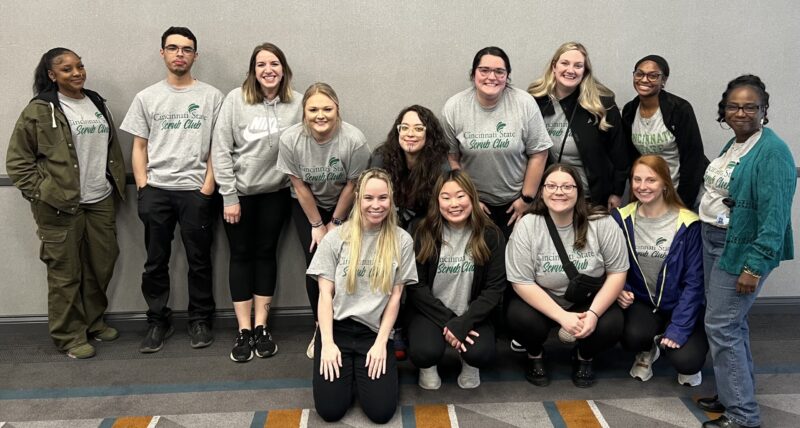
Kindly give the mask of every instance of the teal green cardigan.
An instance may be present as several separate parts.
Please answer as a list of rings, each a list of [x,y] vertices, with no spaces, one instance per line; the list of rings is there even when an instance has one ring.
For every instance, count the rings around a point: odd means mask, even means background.
[[[752,149],[743,157],[733,171],[729,188],[730,196],[736,203],[732,210],[726,236],[726,242],[722,256],[719,260],[719,267],[730,274],[739,275],[745,266],[754,273],[763,274],[778,266],[780,261],[793,259],[794,253],[791,219],[792,201],[796,186],[796,168],[791,152],[785,143],[770,128],[763,128],[762,135]],[[725,153],[735,140],[731,139],[720,153]]]

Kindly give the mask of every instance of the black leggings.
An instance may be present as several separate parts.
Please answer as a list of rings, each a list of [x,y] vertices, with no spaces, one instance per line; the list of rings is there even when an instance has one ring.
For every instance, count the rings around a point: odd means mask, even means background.
[[[310,265],[314,252],[310,252],[309,249],[312,239],[311,234],[311,225],[298,200],[292,199],[291,215],[306,258],[306,268]],[[305,274],[306,284],[306,289],[309,301],[315,321],[318,317],[318,312],[317,308],[319,297],[319,286],[317,281]],[[323,223],[323,228],[330,221],[333,215],[333,210],[327,210],[317,207]]]
[[[509,226],[508,223],[513,213],[505,213],[511,206],[513,202],[498,206],[485,204],[490,212],[490,217],[495,224],[500,228],[507,242],[513,230],[514,223]]]
[[[239,196],[241,215],[240,221],[234,225],[223,221],[230,248],[229,285],[233,303],[251,300],[254,295],[272,297],[276,289],[277,266],[276,252],[281,230],[288,217],[290,197],[288,187],[276,192],[246,196]]]
[[[513,337],[526,348],[529,354],[535,356],[541,353],[545,342],[551,329],[558,326],[559,324],[529,305],[514,292],[508,306],[506,318]],[[624,322],[621,308],[615,302],[600,316],[594,332],[585,339],[578,339],[576,343],[582,358],[591,359],[601,352],[614,346],[621,336]],[[576,305],[566,310],[572,312],[585,312],[590,305],[585,304],[580,306]]]
[[[415,310],[409,312],[410,317],[408,325],[408,336],[409,340],[408,355],[413,364],[419,368],[428,368],[438,364],[441,360],[446,349],[451,347],[445,341],[442,334],[442,329],[425,316]],[[486,321],[475,325],[473,330],[480,334],[478,338],[473,337],[474,345],[466,343],[467,351],[460,354],[464,361],[471,366],[480,368],[487,367],[494,359],[496,353],[494,328],[490,322]]]
[[[654,337],[664,332],[672,316],[671,312],[660,312],[653,313],[653,308],[649,303],[635,301],[624,311],[624,329],[621,341],[622,346],[626,351],[639,352],[650,350],[654,342]],[[665,347],[663,352],[677,372],[686,375],[693,374],[701,370],[704,364],[709,347],[704,327],[704,311],[699,314],[692,333],[685,344],[677,349]]]
[[[374,380],[370,379],[366,366],[366,354],[374,344],[377,334],[364,325],[351,319],[341,321],[333,320],[333,339],[340,351],[342,363],[339,377],[332,382],[327,380],[320,374],[321,334],[316,334],[313,370],[313,394],[316,410],[320,417],[327,422],[334,422],[340,420],[351,406],[354,396],[353,386],[361,407],[372,423],[383,424],[391,420],[398,406],[398,374],[392,339],[387,341],[386,373]]]

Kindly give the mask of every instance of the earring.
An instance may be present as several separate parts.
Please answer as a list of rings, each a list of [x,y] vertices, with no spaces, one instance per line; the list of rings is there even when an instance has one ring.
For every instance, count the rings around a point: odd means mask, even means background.
[[[727,131],[731,129],[729,125],[727,125],[727,123],[723,121],[719,121],[720,128]],[[724,123],[727,127],[723,126]]]
[[[763,129],[764,124],[764,120],[763,116],[760,120],[760,125]]]

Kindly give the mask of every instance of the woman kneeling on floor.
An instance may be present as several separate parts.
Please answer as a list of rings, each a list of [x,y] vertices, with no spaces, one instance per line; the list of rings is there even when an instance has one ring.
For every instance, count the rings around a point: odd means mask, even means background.
[[[590,387],[595,381],[591,359],[604,350],[610,348],[619,340],[623,326],[623,316],[620,308],[615,302],[624,285],[629,263],[622,232],[603,208],[590,206],[586,203],[578,174],[573,167],[556,163],[545,170],[540,197],[517,225],[510,238],[506,251],[506,266],[508,279],[514,290],[505,315],[513,337],[526,348],[528,353],[526,380],[538,386],[547,386],[550,380],[545,364],[543,344],[552,328],[560,325],[559,337],[565,342],[577,342],[572,354],[573,364],[572,381],[578,387]]]
[[[434,187],[428,213],[416,229],[415,238],[419,282],[408,288],[408,302],[411,311],[409,323],[409,356],[414,365],[420,368],[419,387],[433,391],[442,385],[436,366],[442,359],[448,344],[458,352],[462,363],[462,369],[458,379],[458,386],[465,389],[476,388],[480,383],[479,369],[491,363],[495,355],[495,330],[489,319],[490,314],[500,302],[506,285],[504,266],[504,254],[505,241],[501,231],[480,208],[477,190],[466,172],[455,170],[441,174]]]
[[[623,309],[625,321],[621,344],[626,350],[638,353],[629,375],[642,381],[648,381],[653,375],[652,366],[662,349],[672,365],[678,372],[678,383],[696,387],[702,380],[701,370],[708,348],[703,319],[705,300],[704,296],[701,228],[698,216],[685,207],[672,184],[669,166],[663,158],[657,155],[644,155],[634,162],[631,175],[632,203],[613,211],[612,215],[622,228],[626,238],[631,266],[624,289],[616,300]]]
[[[391,334],[398,313],[403,286],[418,282],[411,236],[397,225],[390,177],[383,169],[367,169],[359,178],[355,195],[355,203],[346,223],[325,235],[306,273],[318,280],[320,291],[318,306],[319,332],[316,337],[314,360],[313,391],[316,411],[326,422],[340,421],[352,403],[354,386],[362,409],[373,423],[386,423],[394,416],[398,403],[398,375]]]

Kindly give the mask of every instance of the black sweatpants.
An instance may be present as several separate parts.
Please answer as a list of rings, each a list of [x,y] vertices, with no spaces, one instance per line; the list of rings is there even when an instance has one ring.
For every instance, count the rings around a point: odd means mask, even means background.
[[[439,364],[447,348],[452,348],[444,339],[441,328],[428,318],[415,310],[409,311],[408,336],[409,342],[408,355],[413,364],[419,368],[428,368]],[[479,337],[472,337],[475,345],[465,344],[467,351],[460,354],[461,358],[472,367],[483,368],[489,366],[494,359],[496,353],[495,340],[495,331],[493,325],[487,321],[475,325],[473,329],[478,333]]]
[[[310,265],[314,252],[310,252],[309,249],[311,242],[311,225],[300,204],[296,199],[292,199],[291,215],[302,247],[306,257],[306,268]],[[305,276],[306,284],[306,290],[315,321],[318,317],[318,312],[317,308],[319,297],[319,286],[316,280],[307,275]],[[331,219],[333,215],[333,210],[327,210],[317,207],[322,219],[323,224],[327,224]]]

